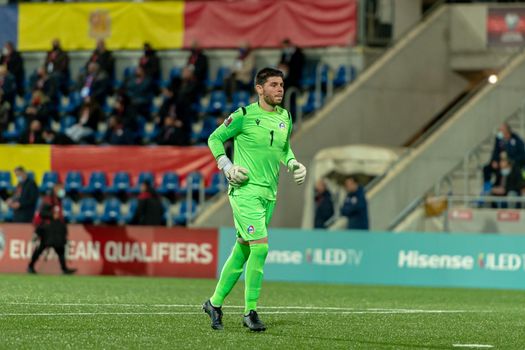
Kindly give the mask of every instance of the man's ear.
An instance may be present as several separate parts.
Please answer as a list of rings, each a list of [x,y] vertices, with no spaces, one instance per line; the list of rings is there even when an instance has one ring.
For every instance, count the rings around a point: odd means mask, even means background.
[[[263,93],[263,88],[262,86],[257,84],[255,87],[256,92],[260,95],[261,94]]]

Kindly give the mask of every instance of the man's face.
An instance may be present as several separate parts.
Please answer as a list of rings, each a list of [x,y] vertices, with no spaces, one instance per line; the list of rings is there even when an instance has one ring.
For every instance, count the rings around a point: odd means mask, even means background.
[[[351,192],[355,192],[357,189],[357,184],[354,180],[350,178],[345,181],[345,187],[347,191]]]
[[[15,170],[15,175],[19,181],[24,181],[26,177],[26,174],[24,172],[17,170]]]
[[[284,83],[282,77],[271,77],[262,85],[257,85],[256,89],[259,95],[262,96],[265,102],[272,106],[275,106],[281,103],[283,98],[284,92]]]

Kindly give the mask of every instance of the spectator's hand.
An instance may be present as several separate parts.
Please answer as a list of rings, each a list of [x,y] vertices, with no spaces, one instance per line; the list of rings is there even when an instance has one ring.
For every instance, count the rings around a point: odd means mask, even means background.
[[[16,210],[16,209],[20,208],[20,203],[17,201],[13,201],[9,204],[9,208],[10,206],[11,208]]]
[[[31,106],[28,106],[26,110],[26,114],[31,115],[36,115],[37,113],[37,109],[35,107]]]
[[[498,167],[498,162],[494,161],[491,162],[491,166],[493,169],[497,169]]]
[[[178,120],[175,120],[174,125],[176,128],[181,128],[183,125],[182,121]]]
[[[504,195],[505,193],[505,188],[501,186],[497,186],[497,187],[492,188],[492,191],[491,189],[492,194],[499,195]]]

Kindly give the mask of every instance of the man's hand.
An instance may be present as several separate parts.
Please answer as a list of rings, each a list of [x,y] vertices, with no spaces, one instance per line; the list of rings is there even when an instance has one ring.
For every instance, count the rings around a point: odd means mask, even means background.
[[[306,176],[307,171],[304,165],[300,163],[294,159],[293,159],[288,162],[288,171],[292,171],[293,172],[294,180],[298,186],[304,183]]]
[[[221,156],[217,161],[218,168],[223,171],[230,185],[237,187],[244,183],[248,178],[247,173],[248,175],[248,170],[245,168],[238,165],[234,165],[229,158],[225,156]]]
[[[248,175],[248,170],[242,167],[237,165],[233,165],[228,171],[224,171],[226,177],[230,185],[234,186],[235,187],[239,186],[245,182],[248,178],[247,173]]]

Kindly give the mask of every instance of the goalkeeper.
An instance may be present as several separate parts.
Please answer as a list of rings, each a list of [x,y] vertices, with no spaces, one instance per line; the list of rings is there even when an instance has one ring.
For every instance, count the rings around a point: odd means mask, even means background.
[[[203,309],[211,317],[211,328],[218,330],[223,329],[222,318],[222,305],[242,273],[246,263],[245,284],[245,305],[243,325],[254,331],[265,331],[265,326],[257,316],[257,302],[259,298],[263,277],[263,269],[268,250],[268,235],[267,228],[272,216],[275,205],[278,183],[280,162],[282,162],[293,174],[295,182],[300,186],[305,180],[306,168],[296,160],[290,145],[290,137],[292,129],[292,120],[289,112],[278,105],[282,102],[284,93],[283,72],[272,68],[264,68],[257,73],[255,80],[255,88],[258,95],[258,102],[240,108],[229,116],[212,134],[209,138],[208,144],[217,162],[218,168],[223,171],[229,182],[229,199],[232,209],[237,238],[231,253],[223,268],[213,296],[203,304]],[[234,163],[225,155],[224,142],[230,138],[234,138]]]

